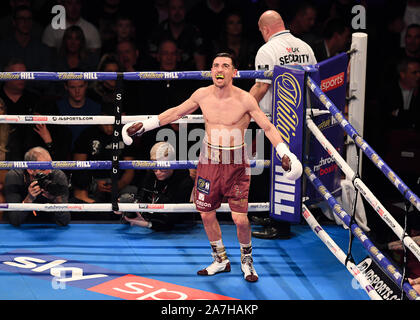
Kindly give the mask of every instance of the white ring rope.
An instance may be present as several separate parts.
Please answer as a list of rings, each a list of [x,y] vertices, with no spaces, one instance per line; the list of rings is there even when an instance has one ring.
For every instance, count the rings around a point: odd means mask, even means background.
[[[405,233],[403,229],[388,211],[374,195],[364,183],[361,179],[356,177],[354,181],[354,184],[367,201],[383,220],[404,243],[416,257],[420,262],[420,248],[414,240]],[[341,156],[330,142],[326,138],[311,119],[307,117],[307,126],[323,147],[335,161],[342,171],[349,177],[355,177],[355,173]]]
[[[42,124],[71,125],[84,125],[115,124],[115,116],[107,116],[103,115],[95,116],[79,115],[75,116],[67,115],[0,115],[0,123],[17,124]],[[199,114],[197,115],[184,115],[179,119],[171,123],[185,124],[190,123],[196,124],[199,123],[204,123],[203,115]],[[133,116],[121,115],[121,123],[124,124],[136,121],[143,121],[155,116],[153,115],[141,115]],[[329,110],[307,109],[315,115],[319,115],[329,113]],[[271,119],[271,114],[265,113],[266,116]],[[250,120],[254,122],[254,119]]]
[[[111,203],[55,203],[6,203],[2,203],[0,206],[0,211],[35,211],[58,212],[68,211],[71,212],[108,212],[113,211]],[[119,211],[128,212],[167,212],[171,213],[176,212],[197,212],[195,204],[191,203],[158,204],[145,203],[118,203]],[[259,203],[248,203],[248,212],[254,212],[269,211],[269,202],[261,202]],[[230,212],[229,203],[222,203],[220,208],[215,211],[219,212]]]
[[[71,125],[76,125],[87,124],[91,125],[106,124],[115,124],[115,116],[85,116],[55,115],[0,115],[0,123],[21,124],[42,124]],[[171,123],[204,123],[203,115],[186,115]],[[136,121],[143,121],[153,117],[152,115],[124,116],[121,116],[121,123],[124,124]],[[272,117],[268,114],[266,114],[267,117]],[[254,119],[250,120],[254,122]]]
[[[345,266],[350,273],[359,283],[372,300],[383,300],[363,274],[353,262],[349,261],[348,260],[346,264],[346,255],[341,249],[333,240],[323,228],[322,228],[306,206],[303,204],[302,206],[303,216],[313,231],[324,243],[327,247],[341,263]]]

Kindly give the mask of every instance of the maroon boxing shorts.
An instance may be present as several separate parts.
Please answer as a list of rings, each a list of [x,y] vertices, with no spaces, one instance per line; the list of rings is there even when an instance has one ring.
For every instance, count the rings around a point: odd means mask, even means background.
[[[250,182],[250,172],[248,159],[245,145],[234,147],[226,147],[214,146],[204,142],[201,149],[200,158],[198,163],[194,189],[194,202],[198,211],[203,212],[209,212],[218,209],[222,202],[228,202],[231,210],[235,212],[247,214],[248,210],[248,198]]]

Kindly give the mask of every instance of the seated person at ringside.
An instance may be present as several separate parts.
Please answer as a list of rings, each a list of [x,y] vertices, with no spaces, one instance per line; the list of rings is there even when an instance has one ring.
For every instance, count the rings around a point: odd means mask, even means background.
[[[68,80],[63,84],[66,91],[66,95],[56,102],[57,113],[56,114],[64,116],[81,116],[81,118],[85,118],[85,116],[95,116],[100,115],[102,107],[101,105],[87,97],[88,82],[84,80]],[[70,125],[66,125],[71,132],[72,138],[72,147],[74,147],[75,140],[79,137],[82,131],[91,126],[87,124]],[[74,72],[80,72],[80,70],[71,70]]]
[[[160,203],[189,203],[194,182],[187,169],[179,169],[175,170],[169,169],[163,170],[157,169],[148,171],[139,189],[137,195],[126,194],[119,198],[120,202]],[[128,212],[124,214],[124,219],[133,225],[150,228],[156,231],[167,231],[173,229],[176,224],[185,222],[189,215],[182,213],[163,213],[159,212],[151,213],[136,213]],[[158,142],[152,148],[150,152],[150,159],[153,161],[166,161],[175,160],[175,149],[167,142]]]
[[[13,169],[6,174],[5,183],[5,197],[7,203],[68,203],[68,196],[69,194],[67,178],[63,171],[59,170],[20,169]],[[24,157],[24,161],[52,161],[51,157],[47,150],[41,147],[36,147],[29,150]],[[27,218],[31,213],[27,211],[8,211],[9,222],[14,226],[20,226]],[[58,212],[50,213],[53,217],[55,223],[60,226],[64,226],[68,225],[71,219],[70,212]],[[36,215],[35,211],[33,214]]]
[[[99,125],[91,126],[83,131],[75,142],[73,152],[73,161],[103,161],[112,160],[113,126],[111,123],[106,125]],[[72,182],[74,201],[79,202],[91,203],[96,202],[106,203],[111,201],[111,170],[75,170],[72,174],[71,182]],[[134,177],[134,169],[120,170],[119,173],[118,189],[121,193],[125,193],[127,188],[134,188],[130,186]],[[133,147],[128,147],[121,140],[119,143],[120,155],[120,159],[125,161],[134,160],[135,158],[133,151]],[[112,115],[111,111],[104,108],[101,115]]]

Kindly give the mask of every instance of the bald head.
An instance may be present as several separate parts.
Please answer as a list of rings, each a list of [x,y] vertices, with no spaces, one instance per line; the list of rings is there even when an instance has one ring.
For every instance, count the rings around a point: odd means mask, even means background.
[[[263,13],[260,17],[258,24],[259,29],[265,41],[267,42],[270,37],[274,34],[281,31],[285,30],[285,27],[284,22],[282,18],[279,13],[273,10],[268,10]]]

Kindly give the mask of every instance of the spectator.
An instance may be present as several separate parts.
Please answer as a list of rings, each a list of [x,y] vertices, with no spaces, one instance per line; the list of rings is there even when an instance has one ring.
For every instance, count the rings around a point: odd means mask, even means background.
[[[153,70],[156,63],[149,58],[146,54],[140,52],[134,42],[125,40],[117,44],[117,55],[119,62],[122,67],[121,71],[128,72],[142,71],[149,70]],[[129,115],[139,115],[148,113],[142,110],[142,107],[145,96],[149,94],[143,90],[145,85],[142,81],[124,81],[124,102],[124,112]]]
[[[89,71],[96,70],[99,59],[98,53],[88,51],[86,47],[86,40],[82,29],[78,25],[73,25],[65,30],[60,48],[58,52],[53,54],[55,58],[54,65],[54,70],[61,72],[68,72],[72,70]],[[54,83],[54,95],[61,98],[65,93],[64,83],[60,81]]]
[[[369,144],[374,146],[375,150],[384,160],[395,171],[405,184],[414,190],[420,176],[420,170],[418,164],[420,160],[420,96],[419,92],[420,80],[420,64],[418,60],[413,58],[404,58],[398,64],[397,70],[398,78],[388,78],[384,85],[379,87],[380,92],[377,104],[371,105],[366,109],[365,122],[365,135],[369,137]],[[398,203],[402,202],[400,193],[392,186],[384,175],[374,166],[368,163],[363,170],[365,178],[376,182],[372,187],[372,192],[383,195],[386,206],[394,217],[403,224],[403,217],[405,213],[398,209]],[[374,210],[368,210],[367,215],[370,229],[377,232],[374,236],[379,243],[385,243],[390,241],[393,234]],[[412,216],[408,215],[409,221]]]
[[[12,57],[17,58],[21,58],[25,63],[29,70],[34,71],[47,71],[51,69],[48,48],[41,43],[39,39],[35,38],[32,31],[33,27],[32,16],[32,11],[30,7],[24,6],[19,6],[14,9],[12,17],[12,24],[13,28],[0,43],[0,62],[2,68]]]
[[[101,42],[100,35],[97,28],[91,23],[81,17],[82,4],[82,0],[61,0],[66,10],[66,28],[67,28],[73,25],[77,25],[82,29],[86,39],[86,46],[89,51],[94,52],[99,52],[101,48]],[[49,47],[58,51],[61,45],[63,37],[65,30],[61,29],[54,29],[50,23],[45,29],[43,33],[42,39],[43,43]]]
[[[56,161],[59,160],[69,160],[71,141],[71,134],[69,129],[63,126],[48,124],[35,124],[31,125],[20,126],[17,133],[13,132],[9,135],[7,150],[8,150],[8,158],[12,158],[16,160],[22,160],[26,152],[33,147],[40,146],[48,150],[52,159]],[[38,108],[42,110],[44,115],[47,114],[43,104]],[[39,111],[35,111],[33,115],[40,115]]]
[[[413,24],[408,26],[405,33],[405,38],[404,47],[398,49],[394,54],[386,56],[384,64],[380,66],[381,74],[383,74],[382,81],[386,83],[390,81],[397,81],[399,75],[397,71],[398,69],[398,63],[404,59],[409,58],[418,59],[416,60],[420,61],[420,24]]]
[[[55,67],[55,71],[64,72],[74,69],[79,69],[83,71],[91,71],[96,70],[99,60],[98,54],[89,52],[86,47],[86,39],[83,31],[78,25],[73,25],[66,29],[63,35],[62,41],[59,49]]]
[[[119,61],[123,68],[123,71],[128,72],[150,70],[150,62],[151,62],[146,53],[141,53],[134,42],[135,41],[123,40],[117,44],[116,50]]]
[[[92,100],[86,96],[88,84],[87,81],[81,80],[69,80],[65,82],[64,87],[67,93],[65,97],[57,101],[58,115],[81,116],[91,116],[100,115],[101,111],[101,105]],[[84,129],[90,126],[88,125],[71,125],[66,127],[70,129],[72,137],[72,141],[71,146],[73,147],[76,140]]]
[[[150,106],[146,114],[156,115],[168,109],[170,106],[179,104],[186,100],[197,88],[197,81],[191,80],[168,80],[162,81],[149,81],[145,83],[144,89],[146,93],[143,98],[145,105]],[[172,40],[164,40],[160,43],[157,58],[159,65],[158,70],[166,72],[179,71],[180,58],[176,43]],[[158,131],[146,132],[141,141],[141,148],[144,150],[150,150],[157,140]],[[178,140],[179,137],[179,124],[168,124],[165,128],[173,130]],[[197,124],[189,124],[188,129],[197,127]],[[141,157],[147,158],[150,156],[141,154]]]
[[[226,16],[229,11],[231,6],[228,5],[228,1],[222,0],[211,0],[207,1],[198,1],[196,5],[193,6],[187,15],[187,20],[198,28],[206,42],[209,43],[218,39],[219,35],[224,32],[224,23],[226,19]]]
[[[420,60],[420,24],[411,24],[406,28],[405,43],[404,54],[408,57],[412,57]]]
[[[296,37],[300,38],[306,42],[311,43],[315,42],[317,36],[313,32],[316,21],[317,15],[317,9],[315,5],[308,1],[303,1],[297,8],[295,13],[290,22],[289,27],[291,33]]]
[[[73,160],[78,161],[95,161],[112,159],[113,125],[99,125],[89,127],[83,131],[75,142],[73,152]],[[111,170],[91,170],[86,172],[80,171],[75,171],[72,175],[72,185],[74,189],[74,196],[76,200],[90,203],[95,202],[111,202]],[[118,190],[123,193],[126,188],[130,189],[130,184],[134,177],[134,169],[121,170],[118,183]],[[133,152],[133,148],[125,146],[121,140],[119,145],[121,152],[120,159],[125,160],[134,160]],[[104,108],[103,115],[110,115],[111,113]]]
[[[114,53],[117,47],[117,44],[124,41],[136,41],[136,30],[135,26],[131,17],[125,15],[121,15],[116,19],[114,27],[115,31],[112,36],[107,39],[103,41],[102,52],[103,54],[108,53]]]
[[[39,101],[39,96],[31,92],[26,89],[26,80],[13,80],[4,82],[0,90],[0,97],[4,101],[6,108],[5,113],[13,115],[26,115],[33,114],[35,108]],[[25,140],[25,130],[24,126],[16,125],[9,125],[7,145],[6,146],[6,161],[17,161],[22,160],[23,154],[21,154],[20,149],[22,144]],[[26,67],[24,63],[21,59],[16,59],[12,58],[6,65],[4,71],[7,72],[17,72],[26,71]]]
[[[63,171],[59,170],[20,169],[13,169],[6,174],[5,185],[5,195],[7,203],[68,203],[68,198],[69,192],[67,178]],[[52,161],[48,151],[40,147],[35,147],[27,152],[24,157],[24,161]],[[17,227],[24,223],[30,213],[27,211],[8,211],[9,223]],[[56,212],[49,214],[54,217],[55,223],[60,226],[66,226],[70,222],[71,216],[69,212]],[[42,183],[46,178],[50,183]]]
[[[92,87],[88,91],[87,96],[103,106],[107,106],[115,103],[116,85],[116,80],[107,80],[103,81],[97,81],[93,82]],[[108,53],[108,54],[103,55],[98,65],[98,72],[119,72],[122,68],[116,55]],[[123,100],[123,104],[127,102],[125,98]],[[125,109],[123,106],[123,110]]]
[[[0,96],[4,101],[6,105],[6,114],[21,115],[32,114],[39,99],[38,95],[31,92],[26,89],[26,81],[24,80],[3,81],[2,88],[0,91]],[[13,58],[5,65],[4,70],[6,72],[21,72],[28,71],[25,64],[22,59]]]
[[[234,56],[238,64],[238,70],[250,70],[254,69],[254,61],[257,50],[257,44],[249,38],[245,36],[242,16],[237,12],[231,12],[226,15],[226,17],[223,23],[224,28],[222,31],[219,38],[213,42],[213,47],[214,53],[213,55],[219,52],[229,52]],[[253,82],[241,80],[236,85],[245,90],[249,90]]]
[[[169,0],[169,15],[168,20],[159,25],[159,27],[152,34],[149,40],[149,54],[156,58],[159,43],[165,39],[170,39],[176,42],[177,45],[180,52],[181,61],[188,70],[206,70],[206,51],[203,38],[199,30],[196,26],[189,23],[185,20],[186,10],[184,0]]]
[[[326,7],[324,8],[323,12],[320,12],[320,14],[325,14],[329,16],[327,17],[323,17],[325,21],[329,18],[337,18],[342,19],[345,23],[349,24],[351,20],[353,17],[352,8],[356,5],[360,4],[360,1],[356,0],[330,0]],[[392,6],[395,7],[397,3],[393,3]]]
[[[9,0],[10,12],[6,15],[0,18],[0,39],[4,39],[10,36],[14,32],[13,17],[13,13],[17,7],[23,6],[31,8],[32,0]],[[43,29],[41,25],[36,21],[32,21],[31,37],[35,39],[40,40],[42,33]]]
[[[23,60],[28,70],[33,71],[47,71],[51,70],[51,59],[50,52],[46,46],[37,38],[33,34],[32,11],[30,7],[22,6],[14,7],[13,18],[13,29],[0,43],[0,64],[2,69],[8,61],[13,58],[18,58]],[[46,92],[49,86],[47,82],[41,82],[30,82],[27,88],[40,94]]]
[[[23,159],[25,153],[30,149],[36,146],[41,146],[47,149],[54,160],[67,160],[68,153],[67,146],[69,146],[66,139],[70,136],[68,131],[63,127],[51,125],[39,124],[34,125],[8,125],[7,136],[5,152],[5,159],[8,161],[18,161]],[[31,92],[26,89],[26,82],[23,80],[12,80],[4,83],[0,93],[0,98],[4,101],[6,114],[23,115],[48,114],[48,104],[41,101],[38,95]],[[4,70],[7,72],[22,72],[26,71],[26,67],[23,61],[19,59],[11,59]],[[6,139],[5,134],[2,139]]]
[[[350,48],[351,36],[351,30],[349,26],[345,24],[342,19],[332,19],[327,21],[325,25],[322,39],[315,42],[312,46],[317,61],[322,61],[339,53],[346,51]]]
[[[398,65],[399,81],[391,84],[383,93],[383,99],[381,105],[382,112],[385,111],[390,120],[389,120],[388,125],[390,129],[417,129],[420,133],[420,95],[419,91],[420,81],[420,63],[417,59],[407,58],[400,61]]]
[[[403,19],[406,27],[412,24],[420,24],[420,0],[407,0],[405,6],[404,14]],[[405,47],[406,30],[402,30],[404,31],[401,34],[400,45],[401,47]]]
[[[169,80],[162,81],[149,81],[145,86],[147,94],[144,98],[147,100],[146,105],[150,106],[149,114],[158,114],[166,110],[170,105],[177,105],[184,101],[188,97],[190,96],[197,86],[196,81],[190,81]],[[169,72],[182,70],[179,52],[176,43],[172,40],[163,40],[160,44],[157,54],[158,68],[160,71]]]
[[[87,6],[87,16],[89,21],[97,27],[99,32],[102,43],[103,44],[111,40],[115,35],[115,28],[117,17],[123,12],[122,4],[122,0],[101,0],[97,1],[88,1]]]
[[[137,194],[134,198],[141,203],[186,203],[190,202],[190,197],[194,183],[189,174],[189,171],[184,169],[176,170],[164,170],[156,169],[148,172]],[[165,231],[172,230],[176,225],[185,221],[187,216],[186,214],[178,213],[142,213],[138,212],[135,214],[125,214],[124,219],[132,225],[143,227],[150,228],[156,231]],[[167,142],[158,142],[150,149],[150,160],[157,161],[166,161],[175,160],[175,149]]]
[[[166,0],[154,0],[154,7],[157,13],[157,19],[158,25],[167,19],[168,19],[168,10],[169,12],[168,3],[170,1]]]

